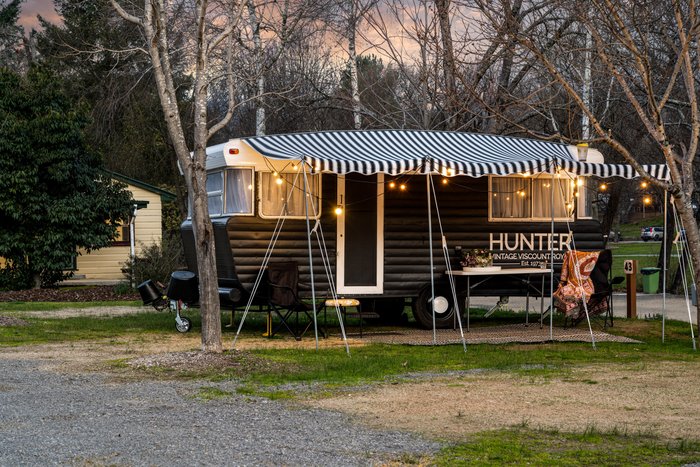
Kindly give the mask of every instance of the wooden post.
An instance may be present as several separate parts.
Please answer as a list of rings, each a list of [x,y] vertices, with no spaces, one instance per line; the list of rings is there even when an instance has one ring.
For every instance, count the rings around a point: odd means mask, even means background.
[[[627,318],[636,319],[637,315],[636,310],[636,279],[638,267],[637,260],[625,260],[624,269],[626,276],[626,289],[627,311]]]

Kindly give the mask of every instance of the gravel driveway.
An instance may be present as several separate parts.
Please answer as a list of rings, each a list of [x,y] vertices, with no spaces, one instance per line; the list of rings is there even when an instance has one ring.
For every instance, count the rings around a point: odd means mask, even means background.
[[[434,453],[440,445],[406,433],[366,428],[337,412],[296,407],[292,404],[235,394],[235,384],[204,381],[116,381],[106,373],[63,373],[45,369],[39,360],[7,359],[0,355],[0,465],[45,465],[49,464],[98,465],[370,465],[393,461],[399,462]],[[234,395],[207,401],[195,397],[202,387],[215,387]]]

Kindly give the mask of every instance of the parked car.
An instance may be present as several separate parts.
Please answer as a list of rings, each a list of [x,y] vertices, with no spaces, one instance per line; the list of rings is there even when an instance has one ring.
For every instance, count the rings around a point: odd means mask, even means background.
[[[643,227],[641,230],[641,240],[645,241],[654,240],[658,241],[662,239],[664,235],[664,231],[663,227]]]

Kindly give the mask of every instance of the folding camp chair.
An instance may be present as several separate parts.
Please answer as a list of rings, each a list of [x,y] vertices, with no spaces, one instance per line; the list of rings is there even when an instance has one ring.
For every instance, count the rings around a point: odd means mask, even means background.
[[[569,251],[565,253],[562,269],[561,280],[555,295],[555,305],[558,310],[565,313],[565,322],[570,321],[571,325],[575,326],[586,318],[586,312],[589,318],[601,317],[604,329],[613,324],[612,287],[620,278],[611,279],[612,259],[612,252],[608,249],[596,252]],[[586,301],[586,307],[583,306],[582,291]]]
[[[313,322],[310,305],[301,301],[298,296],[299,282],[299,276],[298,263],[294,261],[285,262],[270,262],[267,267],[264,284],[267,290],[268,307],[279,317],[280,321],[275,328],[271,330],[270,336],[276,334],[279,330],[284,328],[299,341]],[[300,326],[299,317],[301,313],[309,319],[304,327]],[[292,322],[293,314],[296,319]]]

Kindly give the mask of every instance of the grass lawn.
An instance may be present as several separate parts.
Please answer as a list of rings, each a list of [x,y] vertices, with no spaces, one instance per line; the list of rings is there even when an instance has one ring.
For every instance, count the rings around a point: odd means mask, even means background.
[[[595,364],[633,364],[657,362],[696,362],[699,354],[691,348],[687,322],[666,322],[666,344],[661,343],[661,322],[617,319],[611,332],[641,340],[640,344],[600,343],[594,351],[588,343],[562,343],[487,345],[470,345],[466,354],[460,345],[438,346],[408,346],[371,344],[353,347],[349,357],[341,346],[319,350],[285,348],[252,350],[247,353],[263,363],[242,371],[217,368],[178,376],[206,381],[236,380],[239,384],[237,392],[242,395],[282,399],[300,397],[322,397],[379,383],[401,384],[415,374],[442,375],[452,371],[488,370],[535,378],[567,377],[574,368]],[[555,432],[529,427],[525,421],[522,426],[467,435],[461,441],[449,443],[440,452],[426,460],[406,458],[403,463],[426,462],[432,465],[679,465],[700,459],[700,443],[681,440],[667,442],[650,435],[620,432],[600,433],[593,428],[580,433]],[[19,345],[105,339],[155,339],[175,336],[172,313],[154,311],[119,317],[38,318],[25,316],[28,326],[0,326],[0,348]],[[265,327],[264,314],[252,313],[246,321],[242,339],[259,338]],[[231,397],[232,393],[205,386],[197,397],[202,403],[219,398]],[[185,313],[193,322],[192,336],[196,337],[202,325],[196,309]],[[489,318],[504,324],[522,320],[522,316],[504,315]],[[230,346],[235,329],[224,328],[223,339],[226,347]],[[145,371],[143,377],[179,377],[174,375]],[[228,323],[228,313],[222,313],[222,323]],[[13,310],[12,316],[23,317],[21,311]],[[0,304],[0,311],[8,311],[7,304]],[[123,364],[115,363],[115,369],[124,368]]]
[[[598,466],[681,465],[696,462],[700,457],[700,444],[693,442],[663,442],[651,436],[633,435],[618,432],[602,433],[595,430],[589,430],[583,433],[564,433],[556,431],[530,429],[524,426],[506,430],[491,431],[480,433],[468,441],[443,449],[436,457],[434,463],[439,466],[474,465],[541,465],[564,466],[594,465]]]
[[[637,260],[639,269],[650,267],[657,267],[658,256],[662,247],[662,242],[640,242],[635,243],[609,243],[608,246],[611,250],[613,254],[613,266],[612,271],[613,277],[620,276],[625,276],[623,269],[625,259]],[[676,249],[674,245],[671,255],[670,261],[667,267],[668,271],[672,273],[678,266],[678,257]],[[637,290],[642,292],[642,276],[639,272],[637,275]],[[617,286],[617,290],[624,290],[626,287],[625,282]],[[661,283],[661,278],[658,282]]]
[[[620,231],[624,240],[641,240],[641,227],[664,226],[663,215],[660,216],[650,216],[645,219],[640,220],[634,223],[619,225],[613,228],[614,232]]]

